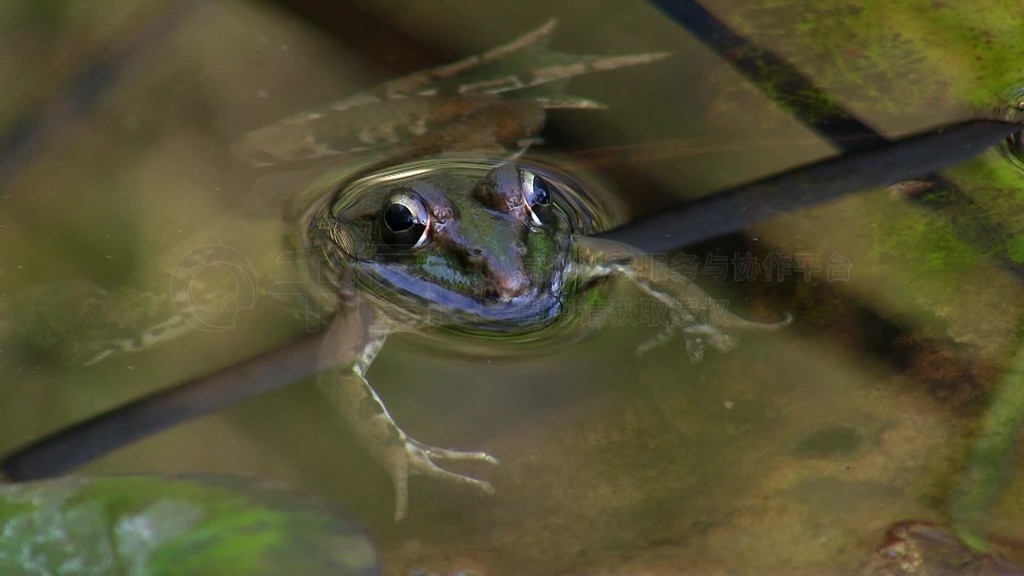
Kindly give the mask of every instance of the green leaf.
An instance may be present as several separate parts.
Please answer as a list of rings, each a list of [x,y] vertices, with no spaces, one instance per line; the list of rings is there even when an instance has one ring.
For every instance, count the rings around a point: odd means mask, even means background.
[[[268,575],[370,575],[378,573],[375,550],[365,535],[350,521],[328,510],[324,503],[286,491],[282,487],[254,480],[128,476],[104,478],[69,478],[5,486],[0,491],[0,575],[152,576],[193,575],[217,576]]]

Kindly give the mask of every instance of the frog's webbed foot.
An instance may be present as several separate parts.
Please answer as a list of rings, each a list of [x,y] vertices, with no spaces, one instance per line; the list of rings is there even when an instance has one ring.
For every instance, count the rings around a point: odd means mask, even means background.
[[[397,425],[364,375],[392,328],[386,319],[374,319],[372,307],[357,298],[346,313],[335,320],[321,348],[319,386],[328,399],[345,419],[362,444],[386,470],[392,480],[395,496],[395,521],[403,520],[408,508],[408,476],[417,474],[473,487],[486,494],[494,494],[494,489],[489,483],[443,469],[436,462],[444,460],[463,460],[480,461],[494,465],[499,464],[495,458],[483,452],[465,452],[429,446],[411,438]]]
[[[347,421],[369,453],[385,468],[392,482],[395,496],[395,520],[400,521],[405,517],[408,506],[408,477],[416,474],[469,486],[489,495],[494,493],[494,488],[487,482],[443,469],[436,463],[443,460],[463,460],[480,461],[494,465],[498,465],[498,460],[484,452],[466,452],[434,447],[413,439],[397,426],[380,399],[361,374],[362,369],[358,367],[347,374],[322,374],[319,380],[320,387]]]
[[[685,327],[671,326],[663,328],[658,334],[639,345],[636,350],[636,355],[641,356],[662,345],[675,337],[677,333],[682,332],[687,354],[694,363],[700,362],[703,358],[706,347],[710,343],[712,347],[721,352],[729,351],[736,346],[734,340],[727,334],[710,325],[692,325]]]
[[[434,460],[469,460],[480,461],[495,465],[499,463],[497,459],[484,452],[464,452],[430,446],[410,438],[399,430],[403,440],[402,445],[389,450],[381,457],[392,480],[395,494],[395,521],[400,521],[405,517],[408,505],[408,476],[414,474],[418,474],[470,486],[488,495],[493,495],[495,491],[491,484],[468,476],[451,472],[438,466]]]
[[[397,426],[380,399],[361,374],[361,368],[357,367],[354,373],[321,375],[319,382],[321,388],[343,416],[360,439],[361,443],[386,470],[392,481],[395,497],[395,520],[400,521],[405,517],[408,506],[408,477],[417,474],[473,487],[486,494],[494,494],[494,489],[489,483],[441,468],[436,462],[444,460],[463,460],[480,461],[495,465],[499,463],[495,458],[484,452],[465,452],[430,446],[411,438]]]
[[[701,361],[708,346],[720,352],[727,352],[736,347],[736,340],[725,330],[732,329],[751,331],[776,331],[792,323],[792,316],[787,313],[782,321],[771,323],[760,323],[746,320],[727,312],[714,302],[707,303],[710,309],[701,314],[696,314],[682,305],[679,301],[672,304],[672,321],[654,336],[637,347],[636,355],[642,355],[672,339],[677,333],[681,333],[685,343],[687,353],[693,363]],[[711,316],[705,322],[698,319],[703,316]]]
[[[733,349],[736,344],[730,333],[736,331],[776,331],[790,324],[793,318],[788,314],[780,322],[764,323],[749,321],[729,312],[724,304],[713,299],[682,274],[674,270],[659,259],[646,254],[631,246],[613,241],[594,237],[578,236],[574,238],[575,257],[579,263],[579,274],[584,280],[618,275],[629,280],[659,306],[665,307],[669,312],[666,317],[655,316],[661,329],[655,336],[638,347],[637,354],[643,354],[679,335],[683,336],[689,356],[695,362],[700,360],[708,346],[722,353]]]

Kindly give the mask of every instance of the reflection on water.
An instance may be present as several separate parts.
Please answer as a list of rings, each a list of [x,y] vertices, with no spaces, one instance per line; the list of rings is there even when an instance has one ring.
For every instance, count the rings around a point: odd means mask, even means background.
[[[279,479],[335,500],[373,529],[389,573],[476,571],[489,574],[798,572],[853,571],[863,567],[891,524],[906,518],[948,523],[948,497],[958,483],[973,430],[1014,349],[1023,300],[1018,277],[990,264],[989,255],[1021,255],[1016,235],[998,247],[958,236],[950,228],[965,213],[933,213],[877,190],[769,222],[756,230],[686,253],[700,284],[743,314],[770,319],[781,309],[797,316],[788,333],[746,336],[738,350],[692,365],[680,343],[633,355],[654,330],[639,317],[624,313],[576,345],[493,359],[446,354],[403,338],[383,352],[370,374],[395,417],[412,435],[432,444],[484,449],[503,461],[499,468],[459,469],[496,485],[493,499],[431,481],[412,481],[414,508],[404,524],[391,523],[391,485],[307,384],[296,385],[127,448],[86,468],[85,472],[224,472]],[[161,282],[162,259],[172,259],[178,242],[242,212],[251,217],[255,175],[230,159],[229,143],[246,130],[426,64],[388,59],[400,44],[375,45],[370,58],[333,43],[312,28],[262,4],[223,1],[194,9],[142,65],[121,76],[91,114],[61,117],[67,125],[2,187],[0,210],[0,291],[8,303],[38,285],[87,281],[109,290]],[[363,3],[364,12],[421,43],[440,46],[439,61],[477,51],[558,16],[557,47],[583,52],[672,51],[676,56],[656,70],[574,80],[573,92],[610,104],[609,111],[554,113],[545,137],[550,148],[600,148],[612,161],[594,164],[638,214],[673,199],[690,198],[828,154],[830,149],[654,9],[605,1],[583,15],[571,2],[467,4],[452,0],[443,11],[433,3]],[[997,0],[973,3],[971,9],[907,0],[880,7],[850,0],[836,14],[801,21],[806,2],[707,2],[716,13],[797,64],[860,117],[883,132],[921,129],[997,103],[982,101],[1014,84],[1007,62],[1019,63],[1019,24]],[[58,362],[45,338],[4,343],[2,350],[3,445],[9,448],[131,398],[228,364],[292,338],[306,327],[287,313],[259,303],[226,332],[201,331],[150,351],[113,357],[85,369]],[[139,0],[132,10],[45,3],[4,4],[0,12],[7,47],[0,59],[0,127],[6,133],[100,53],[172,3]],[[945,175],[1003,229],[1019,234],[1021,171],[993,150]],[[1013,481],[989,525],[1001,542],[1021,541],[1021,483]],[[652,142],[681,154],[613,161],[626,145]],[[929,81],[927,99],[899,82],[904,64]],[[608,297],[624,303],[642,296],[621,285]]]

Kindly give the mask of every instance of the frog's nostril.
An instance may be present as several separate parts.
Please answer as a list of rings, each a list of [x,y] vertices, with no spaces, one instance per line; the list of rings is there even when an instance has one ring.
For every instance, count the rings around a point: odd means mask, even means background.
[[[477,266],[482,264],[483,260],[483,250],[479,248],[473,248],[468,250],[466,259],[469,263]]]

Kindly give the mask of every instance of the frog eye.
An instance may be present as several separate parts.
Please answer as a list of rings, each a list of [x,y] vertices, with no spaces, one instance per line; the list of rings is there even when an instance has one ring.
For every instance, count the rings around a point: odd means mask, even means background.
[[[411,249],[419,248],[425,244],[428,236],[429,214],[421,198],[413,192],[406,190],[400,190],[393,193],[385,203],[380,216],[382,222],[381,231],[382,238],[386,244]]]
[[[525,170],[520,170],[520,183],[524,199],[529,209],[533,223],[538,226],[542,225],[548,214],[548,208],[551,202],[551,197],[548,184],[542,177],[532,172]]]

